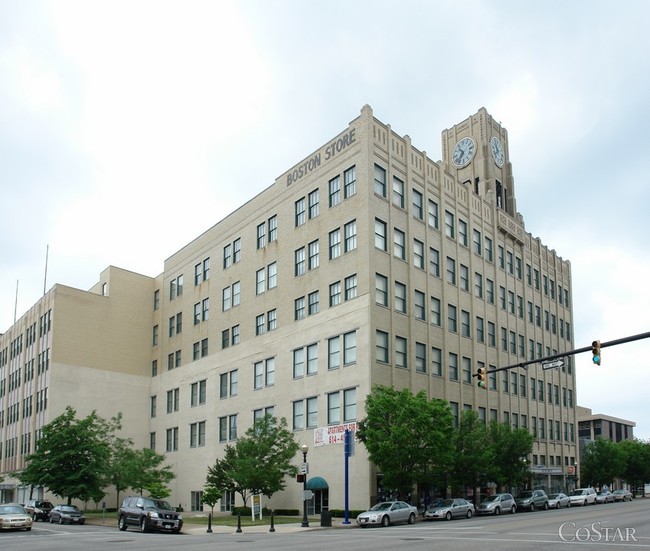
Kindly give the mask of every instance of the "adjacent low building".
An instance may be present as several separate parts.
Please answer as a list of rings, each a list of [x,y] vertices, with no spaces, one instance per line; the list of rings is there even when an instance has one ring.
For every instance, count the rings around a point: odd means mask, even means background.
[[[574,349],[570,263],[525,230],[524,219],[518,211],[506,130],[483,109],[442,133],[442,160],[436,162],[375,117],[368,105],[343,131],[288,169],[272,185],[168,258],[162,274],[152,278],[110,266],[87,292],[57,284],[0,337],[0,472],[5,478],[0,499],[24,500],[29,491],[9,474],[22,468],[44,425],[70,405],[82,416],[94,409],[105,418],[122,411],[125,435],[166,455],[176,473],[170,502],[199,510],[207,467],[258,418],[266,413],[286,418],[298,441],[308,444],[309,513],[345,506],[343,435],[363,418],[365,399],[375,385],[392,385],[449,401],[456,422],[463,410],[474,409],[485,422],[496,420],[530,430],[535,438],[531,464],[545,469],[535,482],[550,489],[563,488],[577,457],[574,368],[570,356],[561,368],[543,370],[539,364],[488,374],[487,389],[477,387],[472,376],[480,366],[493,369]],[[388,490],[360,444],[350,460],[349,508],[362,509]],[[279,508],[301,508],[302,485],[289,480],[287,489],[264,504]],[[232,508],[236,496],[224,495],[221,510]]]

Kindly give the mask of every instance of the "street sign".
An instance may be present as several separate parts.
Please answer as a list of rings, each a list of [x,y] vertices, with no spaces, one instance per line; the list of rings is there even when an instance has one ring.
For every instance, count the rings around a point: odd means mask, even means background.
[[[304,490],[303,493],[303,501],[307,501],[311,500],[314,496],[314,495],[313,491],[309,490]]]
[[[564,360],[562,359],[558,359],[556,360],[544,362],[542,364],[542,369],[545,370],[556,368],[560,368],[564,366]]]

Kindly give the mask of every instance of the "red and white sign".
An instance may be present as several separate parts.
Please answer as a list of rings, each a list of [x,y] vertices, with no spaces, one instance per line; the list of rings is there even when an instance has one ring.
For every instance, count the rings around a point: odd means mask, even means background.
[[[314,432],[314,446],[316,447],[333,444],[344,444],[344,439],[345,431],[348,430],[355,433],[357,429],[357,423],[355,422],[344,424],[317,428]]]

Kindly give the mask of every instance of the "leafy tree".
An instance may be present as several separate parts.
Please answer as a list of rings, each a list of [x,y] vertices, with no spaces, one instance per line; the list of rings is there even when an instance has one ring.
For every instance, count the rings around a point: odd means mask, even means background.
[[[69,406],[62,414],[43,427],[41,437],[37,444],[36,451],[27,457],[28,465],[18,476],[23,484],[41,485],[60,498],[66,498],[69,505],[74,498],[83,501],[97,500],[104,496],[103,488],[106,477],[106,469],[110,455],[110,447],[107,440],[109,425],[94,412],[83,419],[76,419],[76,411]]]
[[[643,488],[645,481],[650,480],[650,443],[636,439],[621,441],[618,445],[622,451],[624,460],[624,468],[622,472],[622,477],[633,486],[637,488],[639,487]]]
[[[285,488],[287,475],[294,476],[297,472],[296,466],[292,464],[299,447],[292,432],[287,428],[286,418],[278,419],[270,415],[265,415],[265,417],[256,421],[252,427],[248,429],[243,437],[239,438],[234,446],[226,446],[223,459],[217,459],[214,465],[208,468],[206,484],[220,495],[225,491],[234,491],[240,494],[245,505],[249,496],[260,493],[268,497]]]
[[[377,386],[366,399],[366,417],[361,421],[357,436],[367,449],[370,459],[380,470],[383,475],[383,482],[386,487],[396,489],[405,494],[411,492],[414,484],[429,481],[446,473],[450,467],[453,439],[453,419],[448,403],[435,399],[429,400],[423,390],[415,395],[407,389],[397,390],[391,387]]]
[[[581,469],[581,479],[584,486],[586,482],[594,486],[599,486],[603,484],[609,484],[613,479],[623,475],[625,468],[625,459],[624,450],[618,445],[610,440],[602,439],[597,439],[588,445],[585,449],[582,460]]]
[[[453,480],[460,490],[464,488],[476,488],[489,479],[488,475],[494,463],[495,450],[491,444],[489,430],[486,424],[480,420],[477,413],[473,410],[463,411],[461,416],[458,429],[454,436],[455,451],[453,462]]]
[[[170,490],[166,485],[176,477],[170,465],[162,465],[166,459],[165,455],[157,454],[154,450],[147,448],[133,451],[131,458],[127,453],[127,459],[128,465],[125,471],[129,479],[123,482],[141,495],[146,490],[152,497],[161,499],[170,495]]]
[[[489,470],[492,480],[499,486],[521,486],[530,478],[529,464],[527,458],[532,453],[533,437],[527,429],[513,429],[509,424],[492,422],[489,426],[490,445],[492,449],[492,466]]]
[[[202,502],[208,505],[211,509],[211,513],[214,514],[214,506],[221,500],[222,493],[217,487],[206,484],[203,490],[202,495]]]

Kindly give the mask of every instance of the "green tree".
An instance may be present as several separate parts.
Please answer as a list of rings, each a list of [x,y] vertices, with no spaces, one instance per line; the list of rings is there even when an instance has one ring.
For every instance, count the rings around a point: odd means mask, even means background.
[[[94,412],[83,419],[76,419],[76,411],[69,406],[62,414],[43,427],[42,435],[37,444],[36,451],[27,457],[27,466],[18,476],[22,483],[36,486],[41,485],[70,504],[74,498],[84,502],[103,498],[110,450],[108,439],[109,425]]]
[[[222,493],[217,487],[207,484],[206,485],[203,490],[202,495],[202,502],[208,505],[211,509],[211,513],[214,514],[214,506],[221,500]]]
[[[142,449],[133,451],[132,457],[128,459],[128,467],[124,470],[129,479],[123,482],[141,495],[146,491],[153,497],[161,499],[170,495],[170,491],[167,484],[175,478],[175,476],[170,465],[163,465],[166,459],[164,455],[156,453],[153,449],[143,448]]]
[[[527,429],[513,429],[509,424],[492,422],[489,426],[490,445],[492,449],[492,464],[489,470],[491,480],[499,486],[521,486],[530,478],[530,472],[528,457],[532,453],[533,437]]]
[[[621,441],[618,445],[622,451],[624,463],[624,467],[622,473],[622,477],[629,483],[636,488],[644,488],[644,482],[650,480],[650,442],[646,442],[638,439]]]
[[[366,399],[366,416],[360,423],[357,436],[367,449],[371,461],[376,465],[383,475],[383,483],[385,487],[399,490],[403,494],[411,492],[415,484],[427,482],[440,477],[447,473],[451,464],[453,437],[453,418],[448,403],[435,399],[429,400],[423,390],[415,395],[407,389],[397,390],[391,387],[377,386]]]
[[[455,484],[458,493],[462,493],[463,488],[475,489],[488,480],[490,472],[494,463],[494,448],[491,444],[489,430],[485,423],[480,420],[477,413],[471,409],[462,413],[457,431],[454,436],[454,446],[453,473],[452,480]]]
[[[287,428],[286,418],[278,419],[268,414],[261,419],[257,420],[235,444],[226,446],[223,459],[217,459],[214,465],[208,468],[207,484],[220,494],[227,490],[239,493],[245,505],[250,495],[261,494],[270,497],[275,493],[284,489],[286,476],[295,476],[297,469],[292,463],[299,448],[292,432]]]
[[[623,476],[625,468],[625,457],[624,450],[618,445],[610,440],[602,439],[597,439],[589,444],[585,449],[582,459],[581,466],[581,477],[582,485],[588,485],[599,486],[603,484],[610,484],[614,478]]]

